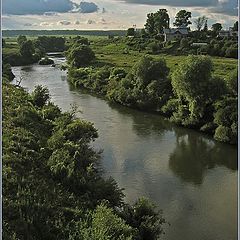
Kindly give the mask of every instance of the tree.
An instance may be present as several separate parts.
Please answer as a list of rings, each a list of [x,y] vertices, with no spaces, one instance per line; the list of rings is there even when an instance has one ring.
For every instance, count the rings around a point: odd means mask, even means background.
[[[33,104],[37,107],[43,107],[50,98],[49,94],[49,90],[47,88],[40,85],[36,86],[32,94],[31,95]]]
[[[201,30],[205,23],[207,19],[206,16],[201,16],[203,17],[198,17],[195,21],[194,19],[195,26],[196,24],[197,31],[201,31]]]
[[[169,28],[169,25],[170,19],[166,9],[159,9],[155,14],[154,18],[155,20],[155,27],[158,34],[161,33],[163,33],[163,29],[165,28]]]
[[[213,97],[218,94],[213,91],[214,88],[218,93],[219,89],[215,87],[216,83],[211,76],[211,72],[213,67],[212,62],[210,58],[205,56],[188,56],[186,60],[182,63],[179,66],[173,73],[172,78],[172,82],[173,90],[176,96],[179,101],[179,104],[176,111],[173,115],[173,120],[180,123],[184,125],[198,125],[201,121],[204,116],[206,105],[211,102]]]
[[[237,95],[238,91],[238,72],[237,67],[230,75],[227,79],[227,86],[231,94],[236,95]]]
[[[146,32],[150,34],[150,35],[154,35],[155,31],[155,24],[154,13],[150,13],[148,14],[147,15],[147,20],[145,26]]]
[[[20,46],[20,54],[27,60],[31,59],[35,51],[33,44],[31,40],[26,40],[28,41],[23,41]]]
[[[133,28],[128,28],[127,32],[127,36],[135,36],[135,29]]]
[[[188,19],[191,18],[191,12],[187,12],[186,10],[180,10],[177,14],[175,18],[175,23],[174,21],[173,25],[178,27],[183,25],[185,26],[187,26],[193,23]]]
[[[216,23],[211,26],[213,27],[211,27],[213,32],[217,34],[218,33],[221,31],[222,27],[221,23]]]
[[[162,33],[164,28],[169,28],[169,23],[170,19],[166,9],[160,9],[155,13],[149,13],[147,16],[147,20],[145,26],[146,31],[151,35],[156,35],[160,33]]]
[[[238,21],[236,21],[233,26],[233,31],[238,31]]]
[[[21,47],[22,44],[27,41],[27,37],[22,35],[19,35],[17,39],[17,42],[20,47]]]
[[[69,64],[73,67],[77,67],[77,68],[88,65],[91,61],[95,59],[95,55],[91,48],[89,46],[85,45],[81,45],[77,46],[73,45],[69,50],[67,53],[67,60]]]
[[[207,19],[204,24],[203,31],[206,32],[208,31],[208,26]]]

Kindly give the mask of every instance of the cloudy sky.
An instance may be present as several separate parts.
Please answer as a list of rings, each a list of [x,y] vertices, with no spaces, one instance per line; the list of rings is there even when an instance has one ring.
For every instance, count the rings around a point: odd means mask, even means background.
[[[2,15],[3,29],[77,29],[81,30],[90,29],[125,29],[135,25],[139,28],[143,27],[146,20],[147,13],[156,11],[160,8],[166,8],[170,16],[172,25],[176,14],[179,10],[184,9],[192,12],[192,20],[197,17],[204,15],[208,17],[210,27],[212,23],[219,22],[226,28],[233,25],[237,18],[238,9],[237,4],[237,0],[89,0],[82,1],[80,0],[2,0],[3,16]]]

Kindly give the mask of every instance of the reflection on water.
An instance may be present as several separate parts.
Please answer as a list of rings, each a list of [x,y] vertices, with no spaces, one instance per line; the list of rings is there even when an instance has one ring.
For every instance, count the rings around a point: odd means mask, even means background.
[[[98,98],[85,92],[72,89],[66,80],[66,73],[57,68],[35,65],[22,68],[18,67],[12,68],[17,78],[22,77],[22,85],[32,91],[35,85],[41,84],[48,87],[53,101],[64,110],[69,110],[71,104],[75,103],[82,112],[79,116],[89,121],[93,122],[99,133],[99,138],[94,144],[97,149],[104,149],[102,163],[106,175],[111,175],[116,179],[120,187],[125,188],[126,199],[129,203],[141,196],[149,197],[153,201],[164,211],[164,215],[172,226],[166,228],[166,235],[161,239],[172,240],[207,240],[220,239],[237,240],[237,151],[236,147],[215,142],[209,137],[198,132],[184,128],[179,128],[155,114],[141,112],[114,104],[107,103],[104,99]]]
[[[197,184],[202,184],[204,176],[207,170],[213,168],[217,165],[222,165],[230,169],[235,170],[237,169],[236,152],[234,146],[233,148],[229,147],[228,151],[225,151],[224,145],[216,143],[211,145],[207,140],[202,137],[198,136],[198,137],[193,134],[187,134],[179,138],[177,138],[175,150],[170,154],[169,162],[169,166],[176,176],[179,176],[183,181],[192,183]]]

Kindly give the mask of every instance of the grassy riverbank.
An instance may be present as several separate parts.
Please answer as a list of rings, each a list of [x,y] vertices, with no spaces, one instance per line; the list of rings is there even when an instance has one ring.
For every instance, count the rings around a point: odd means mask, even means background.
[[[237,79],[237,60],[227,58],[200,56],[184,56],[165,54],[151,54],[149,50],[137,51],[127,47],[123,39],[99,39],[95,41],[88,41],[85,39],[78,38],[70,40],[67,55],[69,67],[69,80],[75,87],[84,88],[106,97],[110,100],[130,107],[148,111],[155,111],[165,116],[177,124],[200,130],[213,136],[217,140],[234,144],[236,143],[237,131],[237,117],[236,119],[237,107],[236,85]],[[228,115],[228,119],[224,119],[226,114]],[[88,46],[82,45],[84,41]],[[85,53],[88,58],[83,58]]]

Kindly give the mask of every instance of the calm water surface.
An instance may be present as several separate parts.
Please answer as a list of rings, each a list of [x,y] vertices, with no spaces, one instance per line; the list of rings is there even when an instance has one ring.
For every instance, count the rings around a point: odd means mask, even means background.
[[[171,225],[165,225],[166,234],[161,238],[167,240],[237,240],[237,148],[230,145],[218,143],[205,135],[191,130],[177,127],[164,120],[161,116],[140,112],[117,105],[110,104],[104,100],[77,90],[71,89],[67,81],[66,73],[50,66],[43,66],[34,65],[23,67],[14,67],[13,71],[17,79],[22,78],[21,85],[31,92],[35,85],[44,85],[48,87],[53,101],[64,110],[69,110],[72,104],[76,104],[82,112],[78,114],[83,119],[93,122],[99,133],[99,138],[94,145],[98,149],[104,149],[102,163],[106,175],[114,176],[120,187],[125,188],[126,200],[131,203],[137,198],[143,196],[148,197],[162,209],[166,219]],[[58,63],[65,59],[56,59]]]

